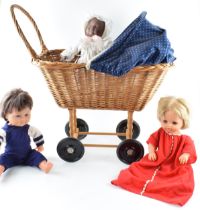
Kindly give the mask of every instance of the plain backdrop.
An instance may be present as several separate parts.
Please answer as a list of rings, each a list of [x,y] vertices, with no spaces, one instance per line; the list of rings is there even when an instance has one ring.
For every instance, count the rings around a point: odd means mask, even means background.
[[[126,168],[126,164],[122,163],[117,157],[115,149],[105,148],[85,148],[85,153],[82,159],[74,163],[65,162],[58,157],[56,150],[58,142],[66,136],[64,129],[69,117],[68,110],[60,108],[55,102],[38,67],[31,63],[31,57],[15,28],[9,9],[11,4],[16,3],[22,6],[32,15],[40,30],[45,43],[48,49],[60,49],[75,45],[83,34],[83,23],[89,15],[98,14],[110,20],[112,24],[111,37],[115,38],[143,11],[147,11],[147,19],[153,23],[167,30],[167,35],[177,58],[173,69],[169,71],[160,87],[151,100],[141,112],[134,112],[134,118],[140,126],[141,132],[138,138],[147,153],[146,141],[150,134],[160,127],[156,117],[157,102],[161,96],[173,95],[185,98],[189,102],[191,110],[191,124],[189,129],[182,131],[193,137],[198,155],[200,151],[199,132],[200,83],[198,63],[199,59],[200,33],[200,0],[170,0],[166,1],[148,0],[103,0],[99,1],[93,0],[1,0],[0,11],[0,99],[10,89],[19,87],[29,92],[33,98],[34,102],[31,124],[39,128],[45,137],[45,148],[44,155],[55,164],[50,174],[45,174],[37,169],[28,167],[16,167],[9,170],[0,177],[0,208],[21,210],[28,209],[70,209],[74,210],[131,209],[175,209],[179,207],[131,193],[111,185],[110,181],[116,177],[121,169]],[[88,123],[90,131],[114,132],[118,123],[127,117],[127,113],[123,111],[77,110],[77,115]],[[199,160],[193,165],[196,185],[193,196],[182,209],[196,209],[200,207],[199,198],[200,188]],[[18,12],[17,17],[26,36],[38,54],[41,50],[36,35],[30,23]],[[121,141],[115,136],[87,136],[82,143],[112,143],[117,144]],[[1,118],[0,125],[5,123]],[[3,152],[3,147],[0,151]]]

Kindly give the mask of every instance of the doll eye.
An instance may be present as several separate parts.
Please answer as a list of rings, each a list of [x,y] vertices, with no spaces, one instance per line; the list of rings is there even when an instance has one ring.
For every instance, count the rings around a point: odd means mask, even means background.
[[[177,125],[178,123],[174,121],[172,123],[173,125]]]
[[[164,122],[166,125],[167,121],[168,120],[163,120],[163,124]]]

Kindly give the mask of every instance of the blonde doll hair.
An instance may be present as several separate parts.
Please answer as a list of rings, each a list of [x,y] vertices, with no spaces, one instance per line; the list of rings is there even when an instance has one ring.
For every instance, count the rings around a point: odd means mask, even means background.
[[[176,113],[183,121],[183,125],[182,129],[185,129],[189,127],[189,119],[190,113],[189,108],[186,101],[182,98],[178,98],[171,96],[166,96],[168,97],[164,97],[160,98],[159,103],[158,101],[157,118],[160,120],[163,115],[164,115],[166,111],[172,111]]]

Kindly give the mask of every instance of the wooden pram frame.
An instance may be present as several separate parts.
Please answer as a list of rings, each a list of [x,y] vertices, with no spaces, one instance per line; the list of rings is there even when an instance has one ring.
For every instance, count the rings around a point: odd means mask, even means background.
[[[132,139],[133,132],[133,111],[128,111],[127,123],[127,127],[126,132],[87,132],[79,131],[79,129],[77,126],[77,121],[76,110],[74,107],[73,109],[69,109],[69,114],[70,132],[70,137],[72,137],[78,139],[78,136],[81,135],[108,135],[125,136],[127,140],[128,139]],[[91,147],[116,147],[119,145],[107,144],[84,144],[84,146]]]

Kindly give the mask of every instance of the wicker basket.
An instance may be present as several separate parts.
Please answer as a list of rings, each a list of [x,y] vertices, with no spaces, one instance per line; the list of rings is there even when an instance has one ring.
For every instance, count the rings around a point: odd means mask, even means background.
[[[98,72],[94,70],[86,70],[85,65],[81,64],[60,62],[60,54],[63,49],[52,50],[48,50],[44,43],[43,39],[35,22],[28,12],[18,5],[12,5],[11,8],[12,17],[17,28],[18,32],[30,53],[35,64],[39,66],[47,82],[51,92],[55,100],[60,107],[67,108],[100,109],[117,110],[140,111],[152,97],[155,92],[161,83],[167,71],[171,65],[169,64],[161,64],[149,66],[142,66],[134,68],[126,74],[120,77],[117,77],[103,73]],[[37,55],[27,40],[20,27],[16,19],[14,12],[14,8],[18,9],[26,15],[34,26],[38,36],[42,50],[41,54]]]

